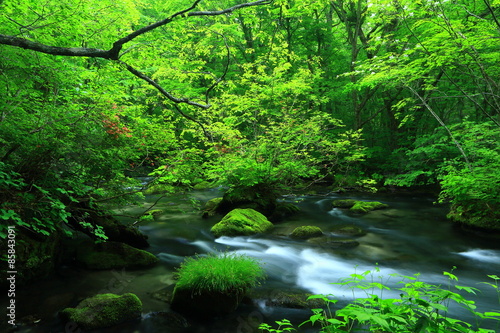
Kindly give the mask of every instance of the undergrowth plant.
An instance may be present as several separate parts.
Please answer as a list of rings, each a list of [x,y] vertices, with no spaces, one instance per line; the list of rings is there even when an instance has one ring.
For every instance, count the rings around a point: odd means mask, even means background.
[[[332,309],[333,305],[339,301],[328,295],[312,295],[308,299],[322,299],[325,303],[325,308],[313,309],[313,314],[310,319],[302,323],[299,327],[309,324],[320,326],[319,332],[337,333],[354,332],[401,333],[449,333],[453,332],[470,333],[496,333],[500,327],[500,311],[478,312],[474,301],[466,299],[461,293],[476,294],[480,290],[476,288],[458,285],[458,278],[450,272],[442,273],[448,277],[450,282],[448,286],[433,285],[419,280],[419,273],[412,276],[405,276],[397,274],[389,275],[399,279],[400,288],[391,288],[384,282],[375,282],[372,270],[360,274],[356,273],[336,284],[352,289],[353,293],[360,290],[367,297],[358,297],[351,303],[342,308],[336,310]],[[466,309],[475,319],[475,323],[469,323],[463,320],[453,318],[448,315],[449,308],[456,305]],[[279,325],[276,330],[264,322],[259,328],[265,332],[272,332],[279,333],[294,329],[288,321],[275,322]],[[495,289],[500,298],[498,282],[500,278],[495,275],[488,275],[495,283],[483,282]],[[481,328],[485,320],[497,321],[497,330]],[[383,298],[384,293],[391,291],[400,291],[399,298]]]
[[[178,279],[176,288],[193,290],[194,293],[210,292],[231,293],[243,293],[248,289],[257,285],[264,277],[264,272],[257,260],[247,256],[230,253],[220,253],[218,254],[209,254],[205,256],[200,255],[186,259],[181,265],[176,274]]]

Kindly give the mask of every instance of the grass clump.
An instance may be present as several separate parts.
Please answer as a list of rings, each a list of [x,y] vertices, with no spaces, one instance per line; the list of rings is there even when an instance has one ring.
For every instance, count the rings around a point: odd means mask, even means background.
[[[220,254],[209,254],[205,256],[199,256],[188,258],[182,263],[176,274],[177,280],[176,289],[189,289],[195,294],[200,294],[204,292],[218,292],[223,293],[244,292],[250,288],[258,285],[265,275],[263,270],[256,259],[251,258],[247,256],[227,253]]]

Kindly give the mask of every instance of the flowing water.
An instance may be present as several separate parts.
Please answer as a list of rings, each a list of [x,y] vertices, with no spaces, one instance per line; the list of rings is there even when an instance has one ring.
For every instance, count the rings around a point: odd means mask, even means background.
[[[209,230],[221,217],[202,219],[189,200],[196,199],[202,203],[221,194],[217,190],[191,192],[190,196],[162,198],[154,208],[166,212],[153,222],[142,223],[140,229],[149,236],[151,247],[147,249],[159,257],[160,263],[152,269],[93,272],[69,268],[61,271],[59,277],[35,283],[23,289],[17,299],[21,312],[45,318],[38,326],[23,328],[19,332],[78,332],[76,328],[62,326],[57,319],[56,310],[99,292],[136,293],[143,302],[143,318],[114,328],[104,329],[95,332],[200,332],[241,333],[260,332],[256,327],[263,321],[270,323],[286,318],[297,324],[308,318],[310,311],[266,306],[264,301],[253,304],[242,304],[234,314],[208,322],[196,323],[185,329],[174,329],[157,312],[168,311],[168,305],[154,294],[174,284],[174,269],[188,256],[216,251],[226,251],[240,253],[259,259],[267,274],[267,279],[260,288],[271,295],[278,290],[296,290],[312,293],[330,294],[344,302],[366,295],[335,284],[353,273],[372,272],[369,277],[392,287],[398,287],[399,278],[392,276],[393,273],[410,276],[420,272],[420,280],[434,284],[449,285],[448,278],[442,273],[452,271],[459,279],[459,284],[481,289],[480,295],[467,297],[477,302],[478,311],[500,311],[499,299],[494,289],[479,282],[490,282],[487,275],[500,275],[500,245],[498,240],[479,235],[466,234],[455,229],[445,218],[446,207],[433,205],[433,198],[411,195],[311,195],[282,197],[284,201],[293,203],[301,208],[301,212],[277,224],[272,234],[247,237],[222,237],[215,240]],[[336,226],[355,225],[365,230],[367,234],[356,239],[361,245],[351,248],[337,248],[319,247],[305,241],[290,239],[287,235],[299,225],[316,225],[333,238],[339,236],[331,233]],[[347,210],[332,208],[331,201],[340,198],[381,201],[391,207],[361,215],[351,213]],[[138,214],[156,201],[157,197],[151,196],[140,206],[124,207],[119,211],[123,214]],[[453,314],[464,320],[468,313],[460,308],[452,308]],[[399,296],[396,291],[384,292],[384,296]]]

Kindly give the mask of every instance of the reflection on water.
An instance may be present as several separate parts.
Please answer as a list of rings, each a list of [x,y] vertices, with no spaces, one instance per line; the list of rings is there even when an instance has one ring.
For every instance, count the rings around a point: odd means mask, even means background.
[[[297,289],[312,293],[332,294],[338,298],[351,298],[365,295],[352,294],[350,290],[334,284],[354,273],[371,270],[375,280],[396,287],[399,279],[389,275],[394,273],[410,276],[421,272],[420,279],[427,282],[446,285],[448,281],[442,273],[457,268],[454,272],[459,278],[459,284],[483,289],[484,293],[474,299],[477,303],[479,311],[498,311],[499,306],[496,294],[478,282],[488,281],[487,274],[500,274],[500,245],[494,241],[482,239],[456,231],[445,218],[446,207],[433,206],[433,199],[408,196],[399,197],[376,195],[342,197],[336,194],[329,196],[286,197],[282,200],[295,203],[303,210],[298,214],[276,225],[272,234],[247,237],[221,237],[215,240],[208,230],[220,217],[202,219],[198,211],[189,204],[189,198],[182,197],[162,198],[153,209],[162,209],[165,213],[154,222],[143,223],[140,229],[149,236],[151,246],[149,250],[159,257],[160,263],[153,269],[125,272],[121,279],[116,279],[113,272],[93,272],[69,269],[70,273],[49,281],[40,281],[19,296],[19,304],[30,303],[42,304],[52,295],[65,295],[68,300],[63,306],[73,305],[77,300],[102,291],[114,277],[120,293],[135,292],[143,301],[145,313],[153,311],[168,311],[168,304],[152,297],[154,293],[174,283],[173,271],[188,256],[217,251],[227,251],[248,255],[259,260],[269,277],[261,288],[280,289]],[[212,323],[186,329],[181,332],[236,332],[234,327],[240,328],[239,332],[255,332],[259,320],[270,322],[284,318],[300,321],[306,319],[310,311],[248,306],[244,305],[235,314]],[[320,246],[304,241],[292,240],[286,236],[296,227],[302,225],[315,225],[320,227],[326,235],[335,238],[334,228],[346,224],[355,225],[367,231],[366,235],[356,238],[360,245],[353,248]],[[331,201],[340,198],[349,198],[380,201],[389,205],[389,209],[372,212],[362,215],[331,207]],[[148,320],[112,329],[106,329],[99,332],[164,332],[162,321]],[[48,326],[61,330],[55,316],[59,308],[51,306],[53,321],[44,326],[21,330],[21,332],[47,332]],[[156,197],[149,197],[144,205],[125,207],[126,214],[139,214],[156,201]],[[216,191],[194,191],[191,196],[204,202],[220,194]],[[27,307],[25,314],[36,312],[36,307]],[[46,291],[43,293],[29,294],[35,289]]]

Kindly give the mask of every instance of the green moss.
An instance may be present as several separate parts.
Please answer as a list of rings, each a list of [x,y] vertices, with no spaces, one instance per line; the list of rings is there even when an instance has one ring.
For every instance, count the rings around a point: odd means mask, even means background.
[[[107,243],[95,244],[90,244],[88,243],[81,245],[77,252],[77,260],[83,263],[86,268],[99,270],[103,269],[126,268],[133,268],[148,267],[158,262],[158,258],[154,255],[146,251],[135,248],[123,243],[111,242],[105,242]]]
[[[236,309],[247,289],[256,286],[264,276],[264,272],[256,260],[247,256],[224,253],[220,255],[212,254],[187,259],[178,270],[177,274],[178,280],[173,293],[171,307],[176,311],[193,314],[199,317],[209,317],[232,312]]]
[[[162,194],[167,193],[171,193],[174,191],[174,187],[172,185],[164,184],[155,184],[142,191],[143,194],[146,195]]]
[[[333,206],[333,207],[342,208],[350,208],[354,206],[355,205],[357,201],[352,199],[341,199],[339,200],[335,200],[332,202]]]
[[[356,201],[356,203],[350,209],[351,211],[361,213],[365,213],[374,210],[387,208],[390,207],[386,204],[374,201],[372,202]]]
[[[153,221],[155,218],[156,217],[164,213],[164,211],[160,209],[151,209],[153,210],[146,211],[139,219],[142,221]]]
[[[319,227],[315,226],[302,226],[295,228],[290,235],[290,237],[300,239],[307,239],[309,238],[322,236],[323,234],[322,230]]]
[[[100,294],[84,300],[75,308],[66,308],[59,313],[63,320],[70,321],[75,323],[84,330],[88,330],[113,326],[122,322],[139,317],[142,311],[142,301],[134,294],[128,293],[123,295],[107,294]]]
[[[234,209],[225,216],[224,216],[222,220],[213,226],[211,230],[216,237],[225,236],[250,235],[267,232],[273,228],[273,224],[262,214],[252,209]]]
[[[222,197],[216,197],[218,198],[214,198],[206,202],[205,206],[203,210],[202,216],[204,217],[208,217],[213,216],[215,215],[219,206],[223,199]]]

